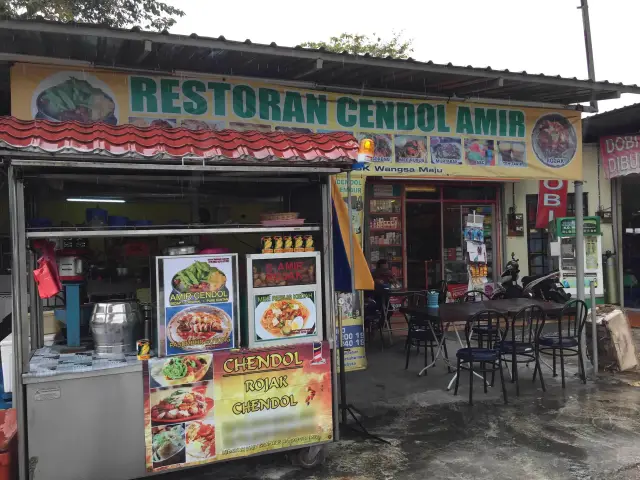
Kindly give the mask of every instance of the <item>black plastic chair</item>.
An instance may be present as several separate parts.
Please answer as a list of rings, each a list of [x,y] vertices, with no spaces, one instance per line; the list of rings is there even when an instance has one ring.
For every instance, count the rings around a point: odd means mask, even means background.
[[[381,318],[382,317],[380,305],[376,301],[372,294],[368,294],[364,300],[364,327],[367,334],[367,339],[369,343],[371,343],[374,329],[380,333],[381,342],[384,343],[384,341]]]
[[[585,302],[581,300],[575,299],[566,303],[562,309],[560,316],[557,323],[558,329],[557,333],[551,333],[542,335],[540,339],[540,353],[553,356],[553,376],[557,377],[556,368],[556,360],[557,356],[556,352],[559,350],[562,382],[562,387],[565,388],[565,381],[564,358],[567,356],[578,356],[580,369],[581,380],[586,384],[586,376],[582,354],[582,348],[580,340],[587,318],[587,306]]]
[[[405,370],[408,369],[411,351],[411,347],[416,346],[418,355],[421,347],[424,347],[425,365],[428,365],[428,349],[430,349],[432,362],[435,362],[435,352],[434,347],[438,347],[441,341],[445,357],[448,364],[448,354],[442,322],[439,317],[420,314],[410,313],[403,306],[400,310],[404,315],[408,325],[407,330],[407,336],[405,344],[406,355]]]
[[[546,391],[539,358],[539,342],[546,318],[544,311],[541,307],[535,305],[531,305],[523,308],[512,317],[510,319],[508,323],[508,330],[499,345],[502,361],[506,363],[511,362],[511,381],[516,383],[516,395],[519,395],[518,364],[524,364],[535,363],[533,381],[535,381],[537,371],[540,375],[540,380],[543,391]]]
[[[446,303],[447,299],[448,284],[445,280],[441,280],[438,284],[438,288],[437,289],[439,293],[438,304],[442,304]]]
[[[478,346],[482,348],[484,345],[484,341],[486,337],[492,337],[492,341],[499,339],[499,333],[495,328],[491,328],[487,325],[479,325],[474,327],[472,331],[477,337]],[[464,303],[490,300],[490,298],[485,292],[478,290],[470,290],[458,299],[457,303]]]
[[[500,342],[493,343],[490,336],[486,348],[474,347],[471,346],[473,330],[481,326],[488,326],[502,332],[506,331],[507,327],[507,319],[501,312],[494,310],[485,310],[479,312],[468,318],[465,328],[465,332],[467,347],[458,350],[456,354],[457,360],[457,375],[454,395],[457,395],[459,384],[461,371],[465,363],[469,372],[469,403],[473,406],[473,387],[474,373],[481,373],[483,376],[483,382],[484,392],[487,393],[487,384],[486,377],[487,373],[491,373],[493,378],[497,369],[500,373],[501,383],[503,393],[504,403],[507,404],[507,395],[502,365],[499,348]]]

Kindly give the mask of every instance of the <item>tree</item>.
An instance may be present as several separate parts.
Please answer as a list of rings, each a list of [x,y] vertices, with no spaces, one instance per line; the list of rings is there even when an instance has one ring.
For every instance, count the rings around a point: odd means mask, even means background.
[[[391,39],[387,40],[380,37],[374,33],[372,37],[361,34],[343,33],[337,37],[331,37],[328,42],[304,42],[301,46],[306,48],[319,49],[324,49],[328,51],[339,53],[346,52],[352,54],[360,55],[369,54],[375,57],[385,57],[390,56],[394,58],[405,59],[413,52],[413,39],[404,40],[402,32],[393,32]]]
[[[39,17],[49,20],[68,22],[72,21],[101,24],[111,27],[126,27],[139,26],[145,29],[151,29],[161,31],[167,29],[176,23],[176,17],[184,17],[184,11],[157,0],[0,0],[0,16],[19,19],[34,19]]]

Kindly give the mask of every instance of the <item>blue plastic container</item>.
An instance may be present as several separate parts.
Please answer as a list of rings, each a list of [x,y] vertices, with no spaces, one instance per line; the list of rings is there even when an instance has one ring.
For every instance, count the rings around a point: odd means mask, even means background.
[[[427,308],[438,308],[439,306],[439,298],[440,292],[436,290],[431,290],[427,292]]]
[[[35,218],[37,219],[32,219],[28,221],[28,226],[31,228],[48,228],[52,227],[52,222],[50,219],[46,218]]]
[[[139,227],[144,226],[150,226],[154,223],[152,221],[148,220],[134,220],[129,223],[133,226]]]
[[[109,216],[108,219],[108,225],[111,227],[120,227],[118,228],[127,227],[129,222],[129,221],[128,217],[122,216]]]
[[[95,222],[103,225],[107,224],[108,215],[108,211],[103,209],[97,208],[86,208],[85,213],[86,222],[89,226]]]

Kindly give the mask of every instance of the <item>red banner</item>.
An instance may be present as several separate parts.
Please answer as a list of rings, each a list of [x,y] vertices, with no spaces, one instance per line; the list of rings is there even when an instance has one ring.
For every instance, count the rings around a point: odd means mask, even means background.
[[[565,180],[545,180],[540,182],[538,198],[537,213],[535,228],[539,229],[543,228],[547,228],[552,219],[566,216],[567,208],[567,192],[568,182]]]
[[[600,139],[601,160],[603,165],[606,179],[610,179],[634,173],[640,173],[640,136],[632,135],[627,135],[623,136],[616,136],[604,137]]]

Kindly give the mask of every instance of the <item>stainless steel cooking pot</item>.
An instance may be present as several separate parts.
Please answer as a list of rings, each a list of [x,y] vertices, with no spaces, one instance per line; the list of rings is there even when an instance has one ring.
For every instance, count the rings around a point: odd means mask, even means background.
[[[135,343],[140,334],[140,329],[142,322],[142,317],[137,301],[109,301],[95,304],[90,323],[91,330],[94,341],[94,349],[97,354],[127,353],[135,351]]]
[[[180,241],[177,246],[168,247],[164,249],[164,255],[172,256],[187,255],[195,254],[197,250],[196,246],[191,245],[187,245],[184,241]]]

